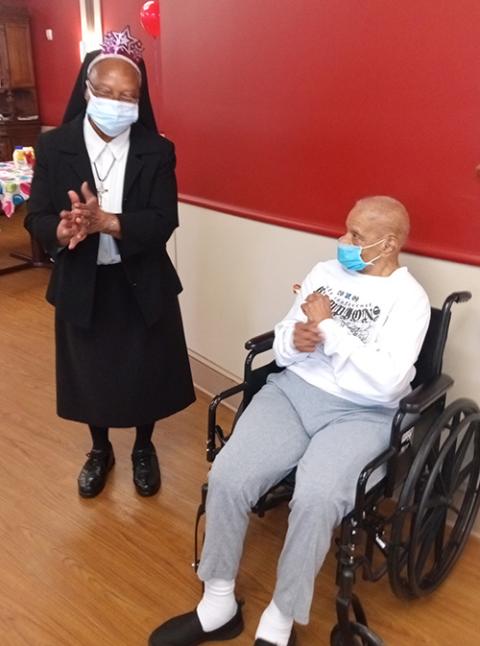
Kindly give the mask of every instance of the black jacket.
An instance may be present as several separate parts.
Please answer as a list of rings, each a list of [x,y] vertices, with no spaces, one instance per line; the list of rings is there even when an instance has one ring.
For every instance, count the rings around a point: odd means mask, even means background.
[[[178,225],[177,194],[174,147],[172,143],[137,123],[132,126],[125,176],[122,212],[119,216],[121,224],[122,238],[117,242],[126,274],[147,324],[151,325],[157,321],[169,300],[181,291],[181,283],[166,251],[166,242]],[[71,208],[67,192],[72,189],[79,193],[81,184],[86,180],[94,192],[95,185],[83,135],[83,114],[68,123],[41,135],[36,148],[36,164],[25,225],[29,231],[56,260],[47,292],[47,300],[56,306],[58,315],[68,321],[83,327],[89,327],[93,310],[99,234],[90,235],[72,251],[66,249],[59,251],[56,233],[60,211]]]

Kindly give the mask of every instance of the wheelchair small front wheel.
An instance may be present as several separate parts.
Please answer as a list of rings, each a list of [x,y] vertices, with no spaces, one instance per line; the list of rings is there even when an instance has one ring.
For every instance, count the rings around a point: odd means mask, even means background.
[[[350,640],[342,634],[342,630],[339,624],[336,624],[333,628],[330,635],[330,646],[384,646],[383,640],[377,635],[366,625],[356,622],[350,622],[350,628],[353,635],[353,640]]]

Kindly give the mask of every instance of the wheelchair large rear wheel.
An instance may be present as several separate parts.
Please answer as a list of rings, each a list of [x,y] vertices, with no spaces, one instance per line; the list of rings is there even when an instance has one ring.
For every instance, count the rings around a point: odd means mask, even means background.
[[[448,406],[430,428],[418,451],[404,484],[393,520],[388,563],[389,578],[393,590],[399,597],[414,598],[424,596],[438,587],[449,573],[463,550],[480,505],[480,414],[477,406],[472,400],[458,399]]]

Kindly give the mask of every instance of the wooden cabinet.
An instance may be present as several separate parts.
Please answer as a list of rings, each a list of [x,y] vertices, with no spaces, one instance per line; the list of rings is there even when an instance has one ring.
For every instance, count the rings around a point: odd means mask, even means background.
[[[8,160],[12,158],[13,151],[16,145],[28,146],[34,145],[40,130],[40,125],[32,55],[31,40],[27,9],[9,4],[5,4],[0,1],[0,161]]]
[[[8,85],[9,76],[8,59],[8,55],[6,43],[5,32],[5,26],[2,24],[0,24],[0,90],[5,89]]]
[[[9,84],[11,88],[35,88],[35,82],[32,57],[30,32],[28,22],[24,23],[13,23],[5,23],[5,33],[6,47],[8,56],[9,74]]]
[[[29,146],[35,146],[40,130],[39,124],[8,123],[8,124],[0,122],[0,161],[7,161],[12,159],[14,149],[16,145]]]

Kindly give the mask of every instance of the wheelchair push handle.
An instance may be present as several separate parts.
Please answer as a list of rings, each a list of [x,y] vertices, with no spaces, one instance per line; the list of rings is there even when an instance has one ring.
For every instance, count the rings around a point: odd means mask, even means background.
[[[468,302],[472,297],[471,292],[464,290],[466,291],[461,291],[450,293],[446,298],[442,307],[443,312],[449,312],[451,308],[454,303],[461,303]]]
[[[460,303],[469,301],[472,297],[472,296],[471,292],[467,291],[462,291],[458,292],[454,292],[449,296],[447,300],[450,299],[457,303]]]

